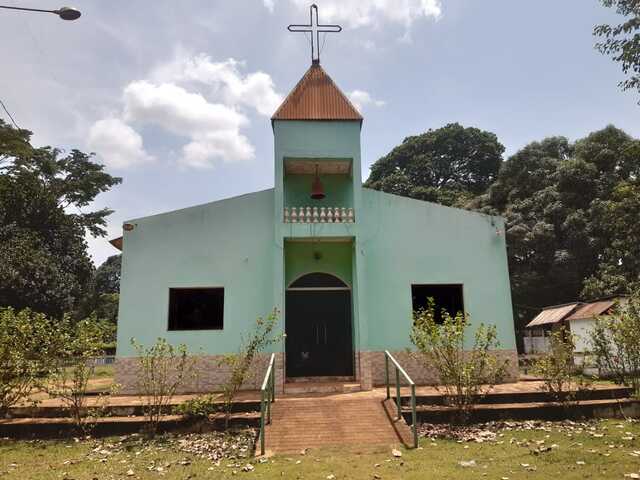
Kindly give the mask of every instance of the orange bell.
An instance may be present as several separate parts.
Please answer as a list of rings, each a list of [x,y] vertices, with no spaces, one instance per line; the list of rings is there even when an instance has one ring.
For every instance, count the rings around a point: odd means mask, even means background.
[[[316,165],[316,171],[314,180],[312,184],[311,194],[311,198],[315,200],[319,200],[325,198],[325,194],[323,186],[319,176],[318,169],[318,165]]]

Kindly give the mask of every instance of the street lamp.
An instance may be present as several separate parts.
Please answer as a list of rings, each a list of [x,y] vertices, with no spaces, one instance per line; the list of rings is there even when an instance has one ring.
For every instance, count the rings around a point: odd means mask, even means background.
[[[78,19],[81,15],[80,11],[74,8],[68,7],[62,7],[56,10],[49,10],[29,8],[18,7],[10,6],[4,6],[0,5],[0,8],[5,9],[25,11],[52,13],[58,15],[61,19],[70,21]]]

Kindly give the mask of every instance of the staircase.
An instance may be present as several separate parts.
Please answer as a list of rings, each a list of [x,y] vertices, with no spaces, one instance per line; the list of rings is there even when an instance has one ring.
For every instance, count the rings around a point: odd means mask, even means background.
[[[411,438],[405,422],[393,424],[383,405],[383,399],[371,392],[359,392],[354,393],[319,395],[303,397],[295,397],[286,396],[278,398],[272,405],[272,423],[266,427],[265,440],[268,454],[279,453],[294,453],[321,447],[349,445],[357,449],[364,450],[401,444],[403,438]]]

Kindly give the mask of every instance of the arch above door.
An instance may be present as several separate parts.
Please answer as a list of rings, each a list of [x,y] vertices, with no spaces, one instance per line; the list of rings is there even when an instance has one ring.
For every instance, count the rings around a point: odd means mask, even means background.
[[[296,279],[288,286],[287,290],[316,289],[350,290],[349,284],[347,284],[337,276],[327,273],[321,272],[312,272],[301,276]]]

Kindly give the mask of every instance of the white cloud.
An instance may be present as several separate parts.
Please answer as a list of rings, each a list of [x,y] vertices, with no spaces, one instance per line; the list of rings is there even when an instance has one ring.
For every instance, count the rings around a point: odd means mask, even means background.
[[[330,21],[340,22],[349,27],[355,28],[366,26],[377,25],[383,22],[388,22],[401,24],[408,28],[415,21],[421,18],[431,17],[436,19],[440,17],[442,13],[441,0],[326,0],[321,4],[320,17],[321,22]],[[310,3],[306,0],[288,0],[300,9],[308,9]],[[272,12],[274,0],[263,0],[266,7]]]
[[[151,72],[148,79],[134,81],[125,86],[122,97],[123,105],[122,113],[119,117],[100,120],[93,125],[90,141],[96,143],[103,142],[99,146],[111,145],[109,164],[120,168],[150,159],[142,147],[142,139],[130,125],[154,125],[186,139],[179,162],[185,166],[195,168],[211,168],[217,161],[234,162],[255,158],[255,150],[248,138],[240,132],[250,124],[246,108],[254,110],[259,114],[269,116],[276,110],[283,97],[276,92],[271,76],[260,71],[243,74],[239,71],[244,64],[233,59],[215,63],[206,55],[189,55],[180,51],[174,60],[160,65]]]
[[[219,131],[195,137],[194,140],[183,147],[183,155],[181,162],[186,166],[196,168],[210,168],[212,160],[219,159],[225,161],[230,161],[252,159],[255,155],[255,151],[253,147],[245,136],[233,131]]]
[[[117,169],[124,169],[129,167],[147,163],[153,160],[153,157],[146,153],[143,146],[142,138],[135,130],[118,118],[105,118],[94,123],[89,132],[88,143],[89,148],[97,154],[104,162],[108,166]]]
[[[275,91],[274,83],[269,75],[263,72],[259,71],[243,75],[238,68],[244,66],[243,62],[239,62],[232,58],[221,62],[214,62],[206,54],[190,55],[180,51],[173,61],[162,65],[155,69],[152,78],[158,82],[193,83],[207,85],[209,89],[209,94],[228,105],[240,105],[253,108],[259,113],[266,116],[272,115],[282,101],[283,96]]]
[[[168,83],[158,85],[145,81],[137,81],[129,84],[124,90],[124,118],[128,121],[154,123],[178,135],[190,136],[209,132],[213,130],[238,130],[240,126],[248,124],[247,118],[233,109],[223,104],[209,103],[201,94],[188,92],[184,88]]]
[[[183,147],[183,156],[180,161],[186,166],[200,168],[211,167],[218,160],[233,162],[254,158],[254,150],[247,138],[240,133],[240,128],[248,124],[248,119],[232,107],[218,103],[211,103],[200,93],[192,93],[181,87],[170,83],[165,83],[158,85],[145,81],[137,81],[129,84],[124,90],[124,119],[129,122],[155,124],[174,134],[189,138],[191,141]]]
[[[380,107],[384,106],[386,102],[381,100],[374,99],[368,92],[361,90],[356,89],[348,93],[349,100],[353,103],[356,108],[361,111],[365,108],[369,106]]]

